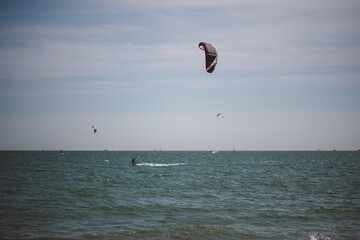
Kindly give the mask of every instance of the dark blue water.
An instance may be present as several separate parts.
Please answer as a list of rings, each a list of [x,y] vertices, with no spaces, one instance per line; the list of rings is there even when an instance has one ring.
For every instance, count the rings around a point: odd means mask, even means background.
[[[360,239],[360,152],[219,152],[215,154],[208,152],[89,152],[50,152],[46,151],[32,152],[4,152],[0,153],[0,238],[5,239],[308,239],[312,240],[329,239]],[[130,159],[136,155],[138,166],[132,166]]]

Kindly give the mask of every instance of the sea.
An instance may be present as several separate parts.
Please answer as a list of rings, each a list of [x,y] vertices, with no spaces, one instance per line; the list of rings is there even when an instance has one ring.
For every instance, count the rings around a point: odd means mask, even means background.
[[[360,239],[360,151],[221,151],[217,152],[205,151],[0,151],[0,239],[34,239],[39,240],[96,239],[204,239],[208,240],[245,239],[277,240],[284,239],[323,240]],[[131,161],[134,156],[137,166],[132,166]]]

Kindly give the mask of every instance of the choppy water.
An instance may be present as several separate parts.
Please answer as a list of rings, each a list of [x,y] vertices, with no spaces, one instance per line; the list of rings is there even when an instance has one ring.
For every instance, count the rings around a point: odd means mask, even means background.
[[[360,239],[360,152],[219,152],[215,154],[208,152],[70,152],[40,152],[0,152],[0,238],[5,239],[182,239],[307,239],[311,240],[330,239]],[[131,166],[131,159],[136,155],[138,166]]]

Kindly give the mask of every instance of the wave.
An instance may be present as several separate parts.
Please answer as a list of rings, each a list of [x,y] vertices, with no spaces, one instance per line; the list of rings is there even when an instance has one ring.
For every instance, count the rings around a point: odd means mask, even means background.
[[[313,234],[310,234],[310,240],[330,240],[334,238],[332,237],[330,237],[318,232],[317,232]]]
[[[139,163],[135,165],[138,166],[148,166],[157,167],[161,167],[174,166],[183,165],[186,163],[177,163],[167,164],[151,163]]]

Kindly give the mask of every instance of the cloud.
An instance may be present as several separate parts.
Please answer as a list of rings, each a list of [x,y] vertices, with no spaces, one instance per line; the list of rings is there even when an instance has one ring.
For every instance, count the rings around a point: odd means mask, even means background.
[[[26,76],[36,78],[47,78],[54,76],[66,77],[92,75],[120,75],[124,73],[170,71],[186,70],[195,71],[197,62],[193,56],[197,54],[196,46],[199,41],[206,41],[216,44],[220,55],[218,68],[227,71],[232,71],[240,73],[244,71],[263,72],[265,76],[270,72],[312,72],[316,69],[323,71],[334,71],[335,67],[342,68],[349,66],[355,67],[360,54],[360,34],[355,30],[359,17],[355,14],[359,8],[358,2],[348,1],[340,3],[333,1],[302,2],[274,1],[270,3],[262,1],[185,1],[180,3],[163,1],[156,1],[149,3],[145,1],[105,1],[100,4],[91,1],[80,13],[88,14],[89,18],[110,12],[118,14],[118,18],[112,14],[105,18],[108,23],[94,23],[90,21],[88,25],[32,25],[7,28],[3,28],[0,33],[3,42],[15,39],[21,39],[18,45],[4,45],[1,49],[1,70],[7,78],[22,78]],[[101,10],[96,15],[95,8]],[[131,8],[132,12],[126,13]]]
[[[29,45],[20,47],[8,47],[0,49],[1,56],[0,61],[3,78],[15,78],[19,79],[28,78],[71,77],[94,75],[111,75],[134,71],[158,71],[166,69],[187,68],[192,67],[188,64],[189,54],[193,53],[181,44],[172,45],[166,43],[150,44],[145,42],[141,44],[121,43],[94,40],[91,36],[99,34],[99,28],[95,27],[93,32],[87,29],[81,34],[81,38],[74,38],[73,32],[82,32],[81,30],[71,29],[66,30],[60,28],[59,33],[55,28],[50,31],[45,27],[41,32],[37,26],[37,32],[49,33],[48,38],[40,37],[30,41]],[[104,35],[109,34],[110,29],[105,29],[100,33]],[[28,31],[33,32],[27,28],[23,33],[25,36]],[[72,36],[71,40],[65,36]],[[83,41],[81,39],[92,39]],[[66,37],[56,37],[62,35]],[[164,64],[169,66],[164,68]],[[176,59],[183,59],[179,61]]]

